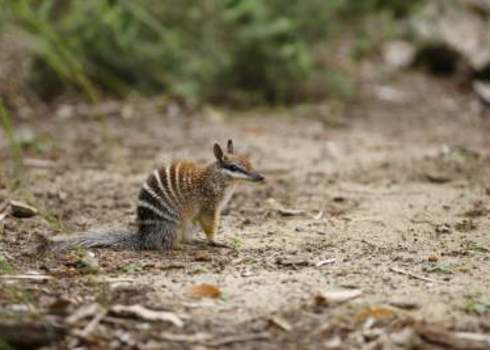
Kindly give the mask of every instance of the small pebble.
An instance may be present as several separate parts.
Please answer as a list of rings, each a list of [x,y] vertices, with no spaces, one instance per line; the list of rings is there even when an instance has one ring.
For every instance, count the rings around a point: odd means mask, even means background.
[[[441,224],[443,225],[438,225],[435,230],[437,232],[435,233],[443,234],[447,234],[451,232],[451,227],[447,224]]]

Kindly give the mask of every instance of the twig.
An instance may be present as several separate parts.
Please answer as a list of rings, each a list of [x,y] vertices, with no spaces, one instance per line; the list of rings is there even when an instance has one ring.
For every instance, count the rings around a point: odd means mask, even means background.
[[[410,222],[416,224],[428,224],[434,227],[436,227],[439,225],[437,224],[436,224],[428,220],[421,220],[413,219],[409,219]]]
[[[109,316],[105,316],[102,320],[102,322],[112,324],[123,327],[130,328],[134,327],[134,325],[140,323],[140,321],[135,319],[122,319],[117,317]]]
[[[24,158],[23,162],[24,166],[36,168],[50,168],[54,166],[55,164],[56,163],[50,160],[41,159],[33,158]]]
[[[0,275],[0,279],[4,279],[21,280],[49,280],[53,278],[52,276],[44,275]]]
[[[390,271],[405,275],[409,276],[410,277],[428,282],[435,283],[441,283],[443,282],[439,281],[415,274],[395,267],[390,267]]]
[[[206,345],[213,347],[218,347],[234,343],[247,342],[247,341],[260,340],[266,340],[270,337],[268,333],[262,332],[264,333],[250,334],[245,334],[241,335],[224,337],[219,340],[207,343]]]
[[[99,304],[95,303],[91,303],[93,304],[85,305],[83,306],[78,309],[72,314],[66,318],[65,322],[69,325],[72,325],[76,323],[80,320],[89,317],[93,315],[96,315],[100,308]]]
[[[287,332],[291,331],[292,330],[292,326],[284,319],[279,317],[270,317],[268,321],[273,325]]]
[[[324,261],[319,261],[316,265],[316,267],[321,267],[321,266],[333,263],[335,263],[336,259],[337,258],[330,258],[332,259],[322,260]]]
[[[77,335],[83,338],[85,338],[89,336],[95,329],[100,322],[105,316],[107,314],[107,310],[103,310],[95,315],[93,318],[82,331],[77,332],[76,336]]]
[[[134,282],[137,280],[133,278],[126,278],[108,277],[100,277],[102,278],[98,278],[99,283],[100,282],[107,283],[119,283],[130,282]]]
[[[212,335],[208,333],[183,334],[176,334],[164,332],[162,332],[159,336],[161,339],[172,342],[196,343],[198,343],[210,340],[211,337],[212,339]]]

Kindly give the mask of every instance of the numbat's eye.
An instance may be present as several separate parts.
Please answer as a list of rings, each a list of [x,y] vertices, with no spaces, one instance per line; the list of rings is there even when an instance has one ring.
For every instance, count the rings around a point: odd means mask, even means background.
[[[237,171],[240,169],[235,165],[233,164],[229,166],[228,169],[232,171]]]

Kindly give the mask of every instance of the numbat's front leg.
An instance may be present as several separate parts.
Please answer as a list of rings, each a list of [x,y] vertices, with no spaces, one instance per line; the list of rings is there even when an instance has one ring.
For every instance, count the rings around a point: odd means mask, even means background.
[[[220,217],[219,212],[215,211],[213,212],[206,212],[202,213],[198,219],[199,223],[207,238],[208,244],[215,247],[222,247],[229,248],[229,246],[225,244],[216,241],[216,235],[218,230]]]

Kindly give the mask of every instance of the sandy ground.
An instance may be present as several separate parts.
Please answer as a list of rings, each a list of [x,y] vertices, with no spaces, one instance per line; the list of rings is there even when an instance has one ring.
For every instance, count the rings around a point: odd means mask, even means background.
[[[117,305],[141,304],[150,309],[171,311],[183,320],[183,327],[104,313],[89,334],[73,334],[74,330],[84,330],[94,317],[90,315],[69,325],[71,334],[47,348],[202,348],[213,347],[258,348],[447,348],[447,332],[458,331],[490,334],[490,120],[481,117],[474,99],[447,83],[411,73],[368,82],[356,103],[316,105],[239,113],[207,108],[200,112],[187,113],[158,100],[135,100],[113,106],[106,123],[108,138],[100,132],[101,124],[68,104],[24,124],[36,135],[28,155],[29,186],[13,190],[12,179],[5,175],[0,190],[0,205],[14,199],[27,201],[39,208],[42,215],[20,220],[9,215],[0,222],[0,253],[18,274],[34,271],[55,277],[47,282],[0,280],[1,319],[67,325],[66,317],[96,301],[102,311]],[[238,149],[249,153],[254,166],[266,175],[268,183],[258,186],[241,186],[224,213],[219,238],[235,249],[188,246],[169,253],[93,250],[100,269],[93,274],[80,267],[79,252],[63,256],[33,257],[29,252],[36,233],[51,235],[103,226],[132,225],[138,189],[151,170],[173,159],[192,159],[204,163],[212,159],[212,142],[233,138]],[[320,295],[334,289],[363,291],[359,297],[340,304],[326,305]],[[195,299],[189,291],[199,283],[209,283],[221,290],[221,297]],[[427,327],[434,327],[441,334],[431,337]],[[50,160],[40,165],[31,159]],[[7,149],[1,149],[4,162]]]

